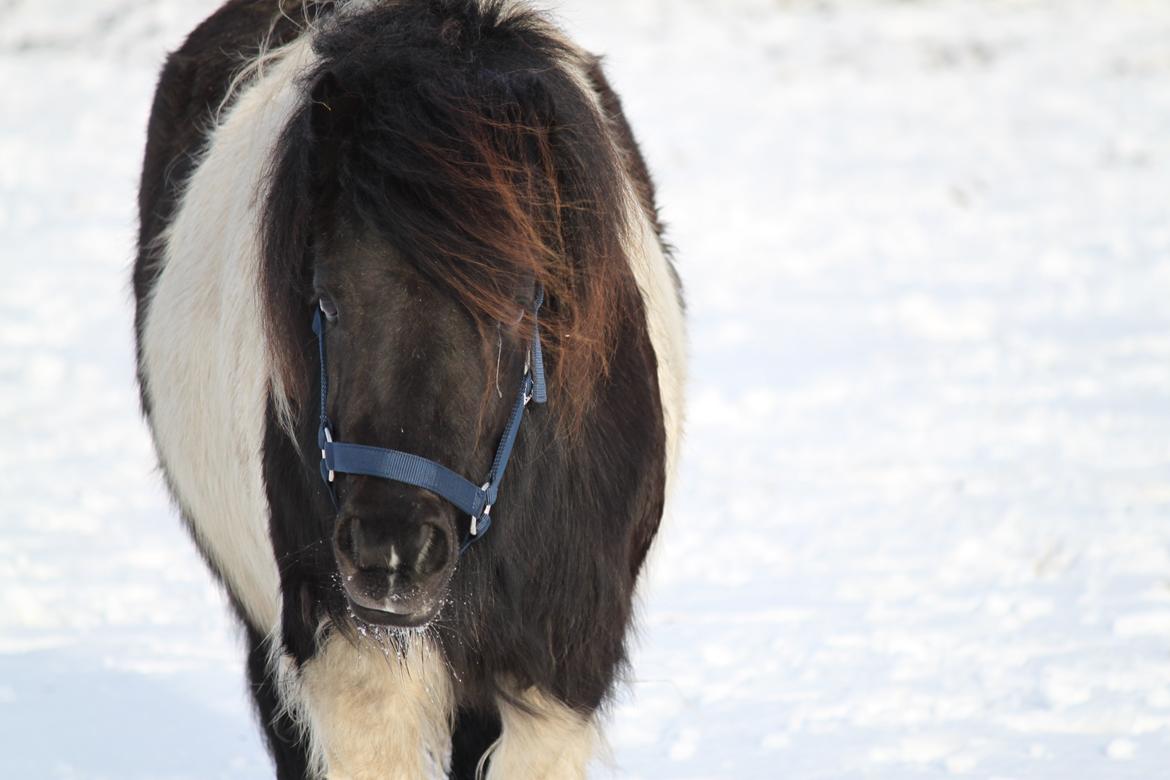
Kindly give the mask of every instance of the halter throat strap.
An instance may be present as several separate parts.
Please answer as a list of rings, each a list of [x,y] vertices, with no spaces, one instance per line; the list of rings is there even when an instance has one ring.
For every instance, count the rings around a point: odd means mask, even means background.
[[[327,415],[328,381],[325,341],[325,320],[319,307],[315,311],[312,327],[318,343],[320,378],[320,420],[318,434],[318,444],[321,454],[320,473],[336,510],[338,504],[334,484],[336,473],[370,476],[403,483],[428,490],[450,502],[470,518],[469,532],[461,542],[461,553],[490,528],[492,507],[496,501],[527,405],[533,401],[542,405],[548,399],[540,338],[538,314],[543,301],[543,290],[538,284],[533,307],[533,337],[520,388],[485,481],[478,485],[439,463],[420,456],[392,449],[335,441],[332,424]]]

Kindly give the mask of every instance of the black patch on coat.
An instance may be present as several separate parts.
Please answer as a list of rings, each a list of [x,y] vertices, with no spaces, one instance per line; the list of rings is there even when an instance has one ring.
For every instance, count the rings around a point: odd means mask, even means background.
[[[250,690],[254,703],[257,718],[264,733],[266,744],[275,764],[277,776],[283,780],[308,780],[312,777],[309,771],[307,747],[303,744],[301,732],[289,716],[279,699],[279,694],[273,671],[268,668],[268,645],[264,636],[245,623],[248,652],[247,668]]]
[[[429,141],[423,134],[477,133],[481,126],[466,118],[506,95],[523,121],[547,124],[557,157],[556,180],[579,187],[583,195],[553,217],[572,244],[582,275],[620,268],[619,284],[607,291],[615,308],[608,372],[594,383],[585,418],[575,434],[563,431],[556,413],[573,388],[552,386],[548,407],[529,410],[493,518],[493,530],[463,557],[449,586],[448,604],[432,626],[454,675],[459,705],[487,710],[506,691],[536,686],[585,714],[600,706],[623,664],[634,582],[661,516],[664,488],[665,436],[654,355],[639,294],[616,231],[624,227],[620,163],[612,136],[613,118],[599,116],[558,64],[570,51],[532,15],[509,15],[492,3],[438,2],[388,5],[337,20],[315,42],[321,60],[307,86],[317,99],[289,123],[277,153],[266,219],[265,290],[275,338],[285,339],[295,387],[316,392],[315,355],[309,330],[315,251],[339,220],[372,228],[426,277],[441,286],[451,266],[434,263],[425,241],[442,247],[492,232],[491,227],[447,222],[446,204],[465,195],[464,182],[417,151]],[[336,573],[300,551],[322,549],[333,515],[316,471],[317,398],[299,404],[298,436],[305,461],[295,469],[296,449],[273,432],[266,438],[265,473],[273,506],[272,534],[282,569],[288,649],[302,656],[318,626],[291,626],[289,616],[304,614],[302,592],[342,631],[350,620],[345,610],[335,611]],[[395,370],[395,355],[380,356],[377,383],[410,382],[411,372]],[[420,441],[413,446],[443,453],[446,466],[461,448],[444,448],[441,441]],[[550,374],[574,354],[567,350],[549,356]],[[472,166],[475,141],[450,141],[453,151],[466,149]],[[532,163],[518,147],[515,167]],[[469,203],[468,220],[487,218]],[[363,284],[379,284],[375,276],[362,274]],[[384,409],[389,421],[403,410]],[[498,439],[502,417],[488,441]],[[426,235],[410,226],[429,224]],[[645,179],[640,195],[652,193]],[[599,243],[595,232],[612,234]],[[499,259],[485,253],[482,264]]]

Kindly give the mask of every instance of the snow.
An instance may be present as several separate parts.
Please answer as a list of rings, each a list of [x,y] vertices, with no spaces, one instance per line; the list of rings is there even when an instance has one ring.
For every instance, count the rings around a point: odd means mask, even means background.
[[[688,292],[692,363],[688,437],[671,518],[644,600],[633,673],[610,711],[611,760],[594,774],[636,778],[1154,778],[1170,774],[1170,89],[1170,6],[1159,0],[819,0],[583,0],[557,3],[555,12],[584,44],[608,54],[608,67],[653,168]],[[158,63],[215,2],[6,2],[0,48],[5,87],[0,122],[0,431],[0,776],[51,778],[245,778],[269,773],[244,691],[240,637],[161,489],[135,398],[128,277],[143,129]]]

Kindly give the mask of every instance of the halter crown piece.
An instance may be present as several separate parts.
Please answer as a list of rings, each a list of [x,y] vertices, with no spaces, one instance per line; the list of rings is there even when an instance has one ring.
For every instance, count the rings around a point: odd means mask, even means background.
[[[315,312],[312,326],[318,342],[320,365],[320,418],[318,442],[321,453],[320,472],[335,508],[337,501],[333,483],[336,473],[370,476],[400,482],[428,490],[444,498],[470,517],[469,533],[461,542],[461,553],[488,530],[491,524],[490,512],[495,501],[518,433],[525,409],[529,402],[546,403],[547,395],[539,329],[538,313],[543,301],[543,288],[537,285],[533,309],[534,332],[528,360],[525,365],[520,391],[503,432],[486,480],[477,485],[442,465],[420,456],[391,449],[335,441],[327,414],[328,382],[324,333],[325,323],[320,306]]]

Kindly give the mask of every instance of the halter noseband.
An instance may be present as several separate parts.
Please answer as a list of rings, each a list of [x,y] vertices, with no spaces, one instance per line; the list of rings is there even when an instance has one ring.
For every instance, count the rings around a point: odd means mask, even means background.
[[[333,484],[335,473],[370,476],[400,482],[429,490],[450,502],[470,517],[469,533],[461,543],[461,554],[491,527],[491,507],[496,501],[505,470],[512,452],[526,406],[531,401],[543,404],[547,397],[539,328],[538,313],[543,301],[543,288],[537,285],[533,311],[534,332],[529,357],[526,361],[520,391],[498,445],[487,480],[478,486],[443,465],[417,455],[390,449],[335,441],[326,410],[328,391],[324,333],[325,324],[320,306],[316,310],[312,326],[318,342],[320,363],[320,394],[321,406],[318,442],[321,453],[320,472],[335,508],[338,504]]]

